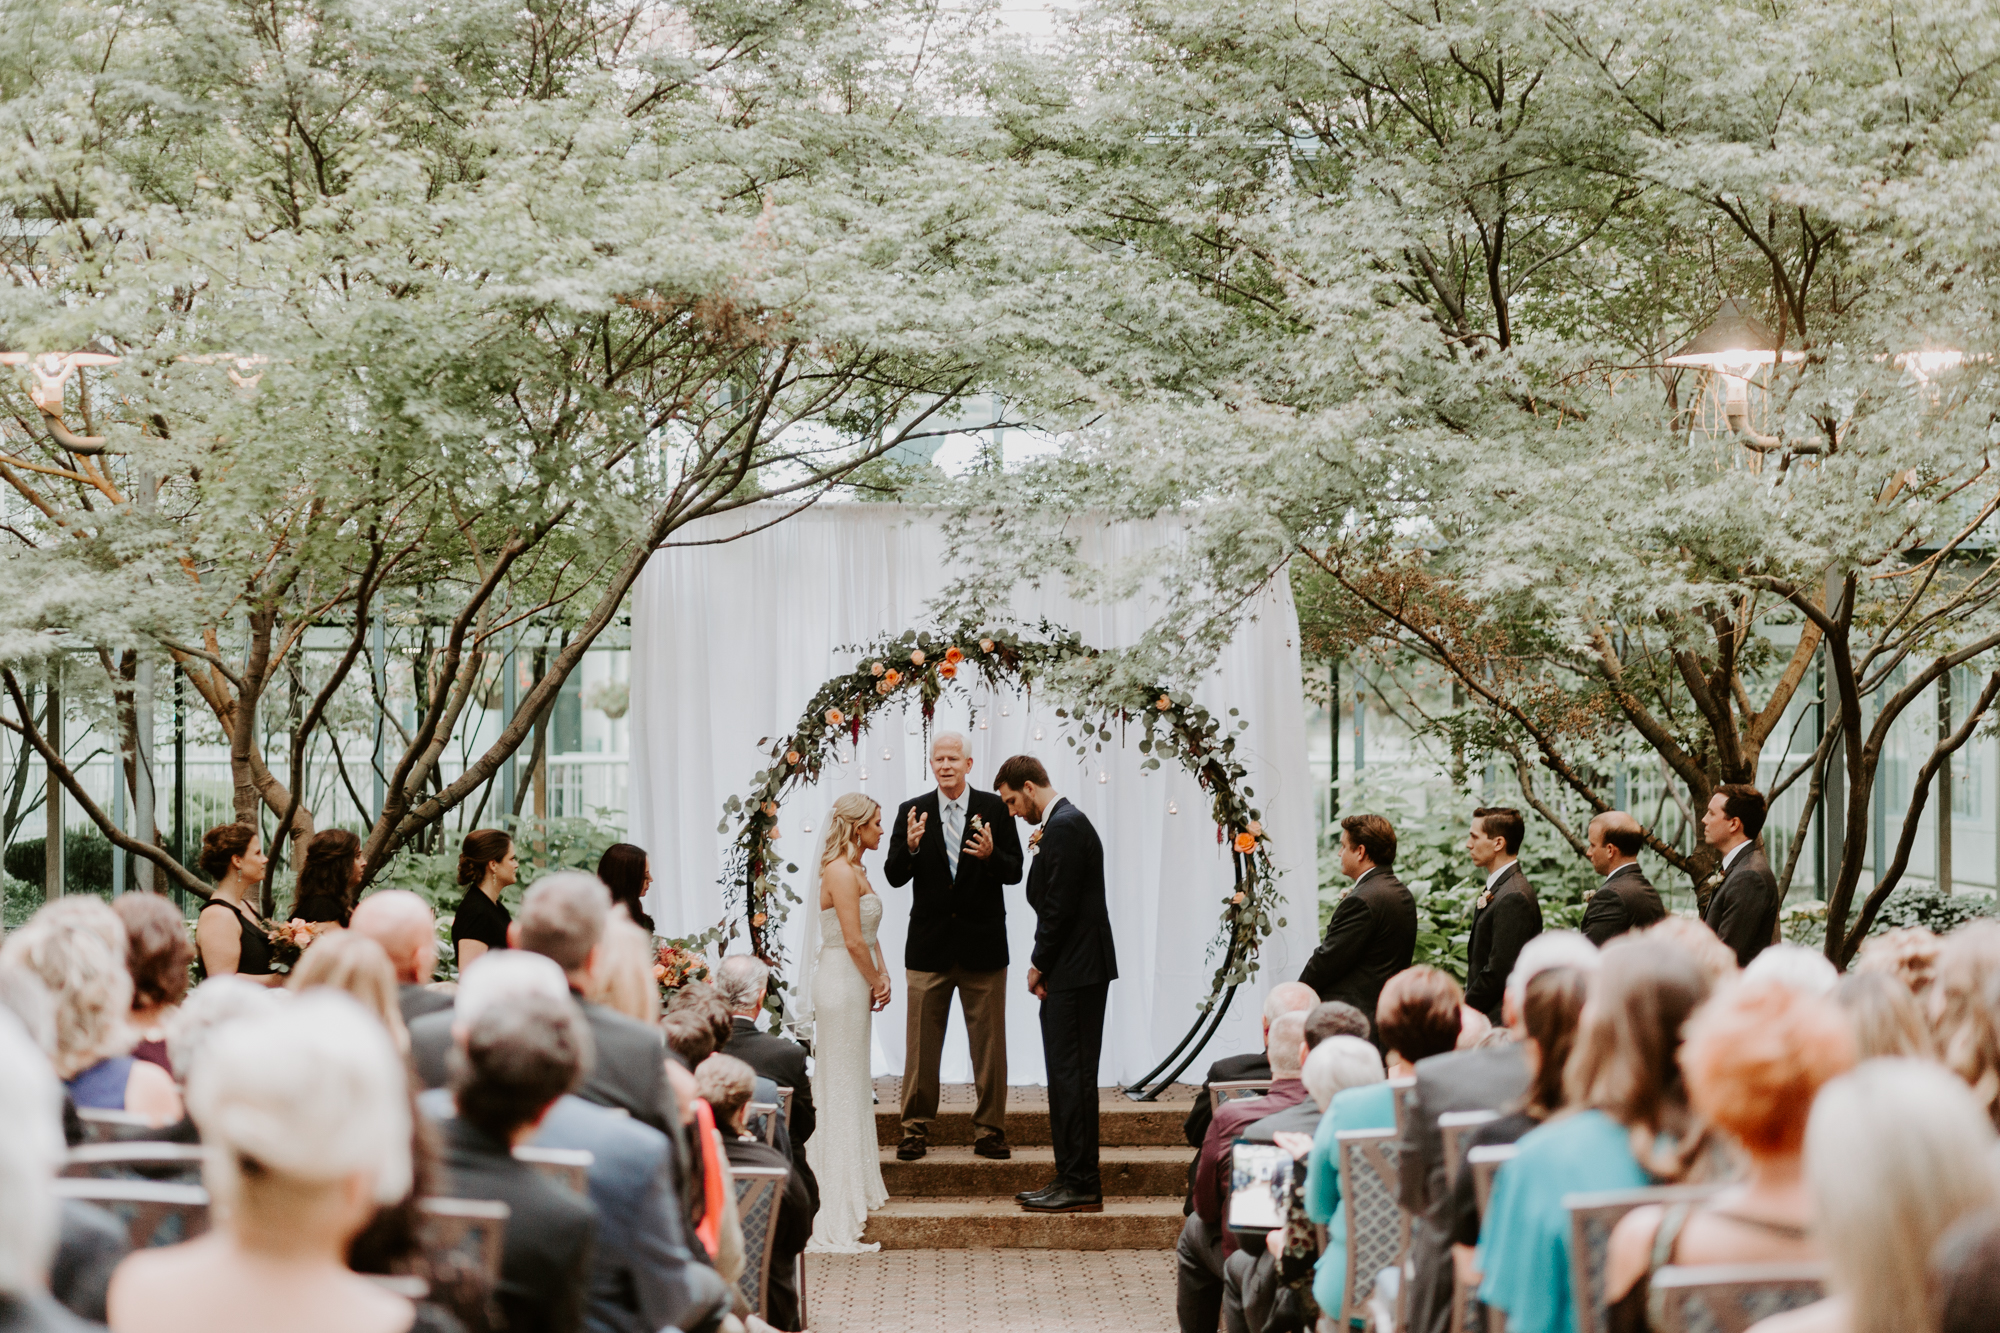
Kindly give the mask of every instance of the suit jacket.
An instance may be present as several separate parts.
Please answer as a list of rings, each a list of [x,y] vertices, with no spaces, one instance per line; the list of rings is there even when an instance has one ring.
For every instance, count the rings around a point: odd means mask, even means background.
[[[591,1265],[598,1210],[588,1201],[513,1158],[507,1146],[460,1118],[444,1122],[446,1192],[449,1197],[499,1201],[511,1209],[504,1236],[501,1274],[495,1295],[508,1329],[544,1333],[575,1333],[580,1329],[591,1278]]]
[[[1105,892],[1102,846],[1089,820],[1066,798],[1057,798],[1045,813],[1041,836],[1028,877],[1027,897],[1038,918],[1031,964],[1041,973],[1043,985],[1050,990],[1072,989],[1107,983],[1117,978],[1118,972]]]
[[[1212,1063],[1195,1102],[1184,1122],[1184,1135],[1189,1146],[1198,1150],[1204,1141],[1213,1115],[1210,1087],[1213,1083],[1272,1078],[1267,1051],[1225,1057]]]
[[[1414,1108],[1405,1123],[1399,1145],[1399,1201],[1405,1210],[1415,1215],[1411,1240],[1412,1276],[1409,1333],[1444,1333],[1449,1328],[1452,1291],[1452,1265],[1445,1221],[1450,1205],[1439,1117],[1448,1112],[1504,1109],[1518,1103],[1527,1093],[1529,1074],[1523,1047],[1512,1044],[1437,1055],[1418,1062],[1415,1067]]]
[[[1230,1102],[1216,1113],[1202,1147],[1194,1191],[1194,1209],[1207,1227],[1209,1234],[1220,1239],[1225,1254],[1234,1251],[1234,1244],[1223,1226],[1228,1190],[1228,1161],[1233,1140],[1248,1126],[1307,1100],[1305,1085],[1296,1076],[1274,1081],[1267,1095]]]
[[[1782,899],[1763,850],[1754,844],[1740,852],[1711,896],[1703,919],[1722,941],[1735,949],[1739,966],[1745,966],[1773,941]]]
[[[757,1074],[780,1088],[792,1088],[793,1096],[785,1130],[793,1167],[801,1174],[816,1212],[819,1198],[818,1184],[809,1164],[806,1144],[817,1126],[810,1077],[806,1069],[806,1052],[801,1045],[776,1034],[758,1031],[752,1018],[737,1016],[733,1018],[733,1032],[723,1051],[748,1063]]]
[[[1299,979],[1314,989],[1323,1001],[1342,1000],[1360,1010],[1373,1025],[1379,995],[1388,978],[1412,965],[1417,931],[1416,907],[1412,895],[1389,868],[1378,867],[1368,871],[1340,901],[1332,915],[1324,938],[1308,961]]]
[[[794,1261],[809,1241],[813,1226],[813,1211],[799,1172],[792,1170],[781,1190],[772,1232],[767,1308],[761,1316],[777,1330],[800,1329],[799,1302]],[[754,1139],[735,1138],[725,1131],[722,1135],[726,1158],[732,1167],[788,1167],[788,1159],[771,1146]]]
[[[591,1029],[595,1050],[594,1062],[576,1093],[589,1102],[623,1109],[634,1118],[674,1138],[677,1153],[686,1151],[673,1094],[664,1071],[666,1051],[662,1030],[579,998],[579,1006]],[[448,1056],[452,1043],[453,1011],[440,1011],[422,1016],[410,1025],[411,1057],[419,1079],[427,1089],[448,1086]]]
[[[1642,930],[1663,918],[1667,913],[1658,894],[1635,861],[1614,871],[1588,900],[1580,931],[1594,944],[1600,947],[1613,938],[1629,931]]]
[[[968,788],[962,843],[973,839],[972,818],[981,817],[993,831],[994,851],[985,860],[960,854],[955,877],[945,847],[940,793],[935,788],[902,804],[886,834],[885,876],[892,887],[914,882],[912,910],[905,952],[906,969],[940,973],[959,966],[975,972],[1005,969],[1010,962],[1006,936],[1004,886],[1021,882],[1024,856],[1014,820],[997,794]],[[917,852],[908,850],[907,829],[912,810],[929,818]]]
[[[451,996],[417,984],[399,984],[399,1008],[406,1027],[422,1015],[449,1010],[453,1007],[453,1000]]]
[[[1542,915],[1535,893],[1516,861],[1508,866],[1494,884],[1484,907],[1474,906],[1468,948],[1468,976],[1463,1002],[1499,1024],[1506,983],[1522,946],[1542,931]]]

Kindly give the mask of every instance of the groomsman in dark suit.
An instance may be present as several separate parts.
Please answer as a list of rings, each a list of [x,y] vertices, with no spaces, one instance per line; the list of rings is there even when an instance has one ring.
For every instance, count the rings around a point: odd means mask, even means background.
[[[1037,915],[1035,942],[1027,980],[1028,990],[1041,1000],[1040,1022],[1046,1065],[1050,1125],[1057,1177],[1048,1188],[1016,1195],[1023,1206],[1038,1212],[1102,1212],[1102,1192],[1099,1164],[1098,1071],[1108,987],[1118,974],[1105,890],[1102,844],[1089,821],[1074,805],[1054,792],[1043,764],[1032,756],[1016,756],[1002,763],[994,783],[1011,814],[1040,828],[1030,839],[1036,854],[1028,875],[1027,896]]]
[[[1024,859],[1015,825],[1001,796],[971,789],[967,780],[973,761],[963,735],[942,731],[932,741],[931,764],[938,787],[901,805],[887,832],[886,878],[893,887],[914,881],[912,911],[905,955],[908,995],[900,1161],[917,1160],[926,1154],[928,1123],[938,1115],[941,1055],[954,991],[964,1012],[972,1056],[976,1094],[974,1151],[983,1158],[1009,1159],[1004,1123],[1007,1077],[1005,1005],[1008,964],[1004,888],[1021,880]]]
[[[1638,822],[1625,811],[1606,811],[1597,815],[1588,826],[1586,854],[1597,872],[1604,877],[1600,888],[1589,898],[1580,930],[1592,944],[1602,947],[1608,940],[1628,931],[1642,930],[1666,916],[1665,908],[1657,892],[1644,875],[1637,858],[1645,840]]]
[[[1702,819],[1704,840],[1722,853],[1722,882],[1710,897],[1703,919],[1716,935],[1735,950],[1739,966],[1745,966],[1773,941],[1782,899],[1764,852],[1755,845],[1767,815],[1765,797],[1749,784],[1726,784],[1715,789]]]
[[[1389,977],[1411,966],[1417,932],[1417,916],[1413,897],[1392,871],[1398,845],[1393,827],[1382,815],[1364,814],[1342,818],[1340,845],[1341,869],[1355,883],[1335,908],[1322,941],[1307,962],[1299,980],[1314,989],[1322,1001],[1343,1000],[1369,1018],[1372,1027],[1378,997]]]
[[[1482,807],[1474,811],[1466,846],[1474,864],[1487,873],[1485,888],[1475,904],[1471,922],[1464,1001],[1467,1006],[1487,1015],[1496,1026],[1503,1022],[1501,1010],[1506,984],[1522,946],[1541,932],[1543,924],[1536,894],[1520,869],[1517,858],[1525,832],[1525,821],[1518,810],[1505,807]]]

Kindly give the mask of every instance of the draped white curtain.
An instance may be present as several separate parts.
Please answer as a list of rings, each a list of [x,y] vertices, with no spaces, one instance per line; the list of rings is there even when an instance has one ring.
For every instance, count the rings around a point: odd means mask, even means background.
[[[666,549],[653,557],[632,595],[630,836],[649,851],[655,884],[647,907],[663,934],[685,936],[715,924],[726,913],[720,876],[729,838],[716,830],[729,795],[742,793],[766,760],[760,739],[786,735],[817,688],[856,661],[840,648],[930,624],[926,604],[949,584],[942,514],[893,505],[826,504],[731,543]],[[972,784],[986,790],[999,761],[1018,752],[1041,757],[1056,787],[1093,821],[1105,846],[1108,895],[1121,975],[1110,991],[1101,1078],[1125,1083],[1146,1073],[1183,1034],[1210,986],[1220,907],[1233,882],[1201,789],[1174,763],[1144,774],[1136,748],[1111,748],[1080,761],[1062,740],[1052,704],[975,687],[971,700],[948,691],[933,728],[965,731],[973,745]],[[1258,978],[1240,993],[1203,1059],[1259,1047],[1258,1011],[1268,985],[1298,976],[1316,936],[1313,801],[1305,748],[1296,612],[1282,579],[1266,595],[1196,694],[1218,716],[1235,707],[1250,724],[1237,741],[1284,880],[1286,924],[1264,944]],[[880,719],[847,761],[785,803],[780,848],[797,862],[810,855],[827,808],[844,791],[861,790],[883,803],[887,823],[900,802],[933,786],[917,709]],[[1106,649],[1134,643],[1157,611],[1144,595],[1109,604],[1081,602],[1051,581],[1018,589],[1012,617],[1025,631],[1045,618]],[[1021,884],[1008,888],[1010,1082],[1043,1082],[1036,1002],[1023,988],[1035,920]],[[876,1020],[875,1074],[902,1073],[906,989],[901,972],[911,890],[887,885],[878,850],[866,866],[886,909],[881,941],[894,983],[894,1003]],[[1173,542],[1174,524],[1100,524],[1084,533],[1089,556],[1121,561]],[[681,542],[720,538],[768,523],[777,512],[756,507],[681,530]],[[971,1081],[962,1016],[955,1005],[941,1073],[946,1082]],[[803,906],[792,911],[787,946],[795,952]]]

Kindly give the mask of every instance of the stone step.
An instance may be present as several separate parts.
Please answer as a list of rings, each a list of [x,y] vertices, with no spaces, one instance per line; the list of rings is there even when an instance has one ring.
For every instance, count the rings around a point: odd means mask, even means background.
[[[1011,1197],[1016,1191],[1045,1187],[1055,1176],[1053,1148],[1045,1146],[1014,1146],[1010,1161],[997,1161],[976,1156],[970,1147],[932,1145],[924,1158],[911,1162],[898,1161],[892,1148],[882,1148],[881,1167],[886,1186],[894,1198],[990,1197],[1012,1208]],[[1104,1190],[1116,1196],[1182,1199],[1186,1190],[1188,1164],[1194,1154],[1186,1147],[1118,1146],[1101,1149],[1100,1170]]]
[[[1106,1197],[1103,1213],[1033,1214],[1006,1200],[958,1197],[894,1199],[871,1215],[862,1240],[880,1243],[885,1250],[1029,1249],[1083,1251],[1172,1249],[1184,1223],[1179,1199]]]
[[[1135,1103],[1113,1089],[1100,1099],[1100,1143],[1105,1146],[1186,1147],[1182,1129],[1191,1101]],[[1045,1146],[1051,1143],[1046,1101],[1010,1098],[1004,1123],[1010,1147]],[[975,1139],[971,1105],[946,1103],[929,1125],[927,1135],[930,1146],[969,1146]],[[900,1107],[885,1097],[876,1108],[878,1145],[893,1147],[901,1141]]]

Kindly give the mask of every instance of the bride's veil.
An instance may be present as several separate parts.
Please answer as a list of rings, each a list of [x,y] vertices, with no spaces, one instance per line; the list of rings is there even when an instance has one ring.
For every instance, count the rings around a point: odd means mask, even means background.
[[[833,821],[829,810],[809,860],[801,904],[805,917],[789,1007],[796,1036],[809,1036],[815,1013],[813,997],[813,981],[821,946],[821,911],[819,906],[821,875],[828,835]]]

